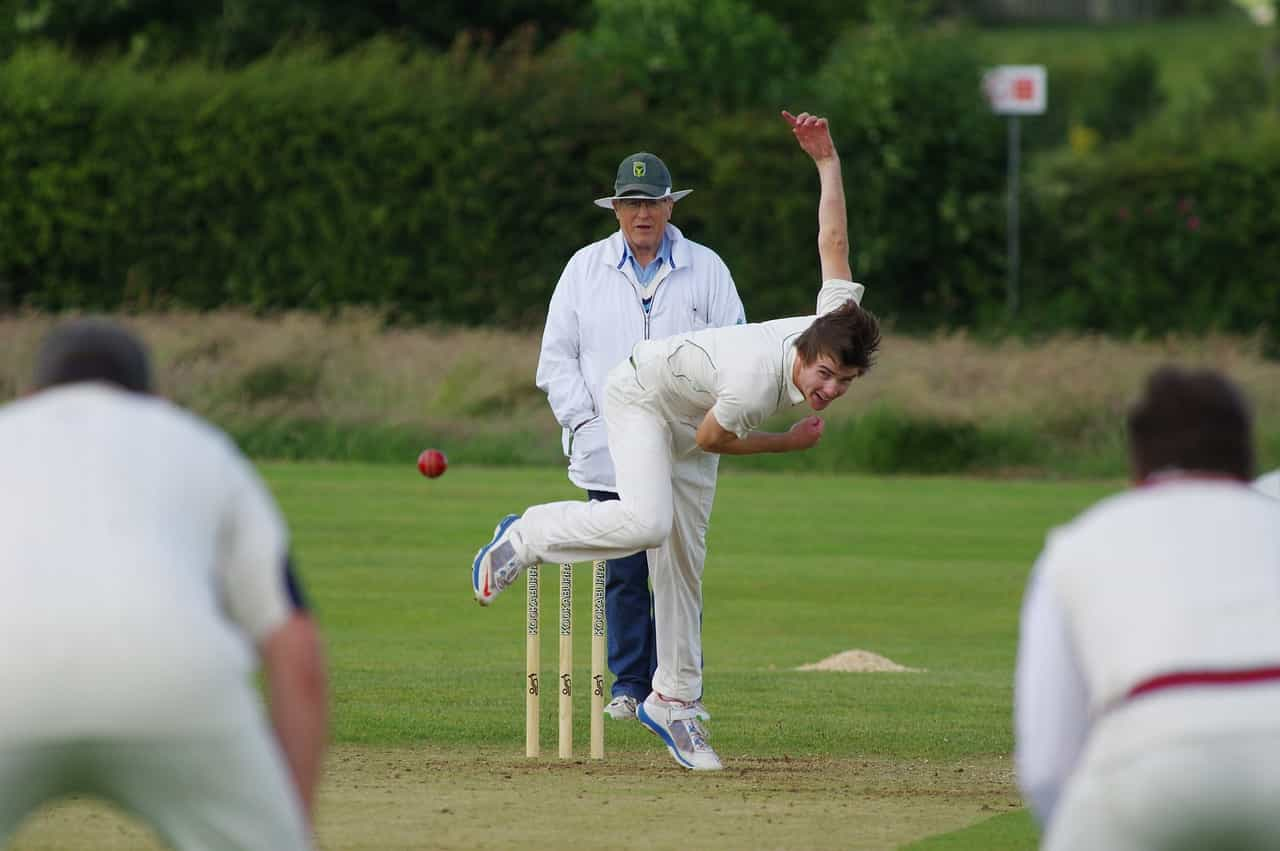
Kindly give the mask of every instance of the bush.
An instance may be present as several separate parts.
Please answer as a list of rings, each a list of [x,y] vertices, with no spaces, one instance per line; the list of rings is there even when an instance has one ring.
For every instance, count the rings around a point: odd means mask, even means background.
[[[0,237],[0,298],[49,309],[165,305],[329,308],[349,303],[374,304],[413,318],[435,317],[464,322],[516,322],[540,315],[555,276],[572,246],[608,222],[588,201],[617,162],[613,151],[595,145],[613,127],[634,128],[645,121],[639,101],[553,55],[534,61],[528,43],[514,43],[491,58],[463,48],[448,56],[405,55],[395,44],[378,43],[333,62],[311,51],[273,58],[234,74],[184,66],[160,77],[117,63],[86,70],[51,52],[23,52],[10,61],[0,85],[0,142],[12,165],[0,174],[0,206],[7,224]]]
[[[1115,334],[1220,331],[1253,335],[1261,330],[1274,340],[1280,337],[1280,244],[1272,236],[1280,226],[1276,211],[1280,209],[1280,132],[1273,130],[1265,139],[1250,139],[1250,148],[1194,158],[1164,155],[1134,146],[1085,160],[1064,159],[1038,173],[1032,182],[1030,228],[1037,236],[1027,245],[1027,279],[1035,284],[1026,294],[1033,313],[1048,328],[1072,327]]]
[[[817,281],[814,171],[773,109],[677,111],[656,123],[647,100],[635,94],[615,69],[584,64],[569,46],[535,55],[530,41],[515,41],[492,53],[462,46],[448,55],[411,54],[385,41],[333,60],[319,50],[277,55],[233,74],[186,65],[158,75],[117,62],[86,69],[51,51],[26,51],[12,58],[0,83],[0,142],[14,166],[0,173],[0,303],[57,310],[239,305],[261,310],[371,304],[397,319],[528,325],[541,320],[552,286],[573,249],[616,228],[613,218],[589,203],[609,188],[618,159],[636,149],[656,150],[669,162],[680,184],[700,190],[678,207],[675,221],[692,238],[712,246],[731,264],[752,317],[809,311]],[[980,312],[983,289],[995,268],[1002,150],[989,140],[1000,125],[977,106],[976,60],[953,41],[908,44],[904,33],[834,60],[824,79],[854,90],[828,97],[850,192],[856,270],[878,288],[876,309],[916,321],[966,321]],[[817,98],[788,106],[823,108]],[[884,61],[883,75],[863,66]]]
[[[595,0],[596,24],[576,42],[586,63],[620,77],[626,89],[641,94],[652,108],[669,114],[673,111],[704,114],[722,110],[736,110],[760,104],[774,105],[782,94],[790,90],[800,61],[799,52],[785,30],[771,16],[757,11],[745,0]]]
[[[463,32],[500,42],[523,28],[535,28],[548,39],[568,28],[584,24],[586,5],[582,0],[514,0],[479,4],[465,0],[434,0],[430,4],[411,2],[354,3],[349,0],[185,0],[181,3],[159,0],[0,0],[0,44],[6,54],[18,45],[31,46],[43,43],[70,47],[79,56],[127,55],[146,64],[161,65],[177,60],[197,58],[222,64],[238,65],[261,58],[282,44],[308,39],[322,41],[335,51],[345,51],[374,37],[389,37],[446,50]]]
[[[1138,51],[1113,57],[1105,66],[1099,78],[1094,82],[1082,104],[1078,120],[1086,126],[1098,132],[1104,140],[1113,141],[1127,137],[1142,123],[1159,110],[1165,101],[1160,88],[1158,63],[1148,51]]]
[[[898,4],[876,0],[870,26],[847,33],[829,59],[787,104],[729,107],[746,92],[707,82],[722,107],[665,109],[656,121],[653,104],[623,77],[616,59],[585,62],[575,41],[537,52],[531,34],[491,50],[460,43],[448,54],[414,52],[383,40],[335,59],[319,48],[279,54],[231,73],[188,64],[150,73],[122,60],[87,68],[52,50],[20,51],[0,74],[0,308],[143,309],[170,307],[333,310],[349,304],[372,306],[392,320],[536,326],[563,265],[576,248],[615,230],[614,218],[589,202],[609,190],[618,159],[637,149],[655,150],[669,163],[680,186],[698,190],[677,206],[674,221],[688,236],[717,250],[730,266],[752,320],[809,312],[818,280],[814,170],[777,116],[776,105],[828,114],[842,154],[855,276],[869,284],[868,306],[903,330],[952,326],[999,327],[1004,307],[1004,128],[982,103],[979,81],[984,64],[964,37],[926,32]],[[1252,334],[1265,322],[1277,330],[1275,213],[1280,123],[1264,114],[1247,129],[1199,134],[1214,143],[1192,159],[1136,139],[1102,146],[1090,157],[1055,155],[1029,171],[1023,227],[1026,326],[1034,330],[1072,328],[1120,334],[1215,328]],[[732,44],[686,58],[703,70],[709,61],[753,62]],[[704,26],[721,26],[733,0],[718,0],[697,11]],[[250,392],[270,394],[300,378],[276,376]],[[750,45],[767,25],[752,17],[742,34]],[[501,401],[477,398],[475,405],[501,411]]]
[[[999,303],[1003,261],[1003,196],[1006,155],[1004,126],[984,102],[980,84],[984,63],[963,38],[919,32],[914,21],[881,13],[871,28],[847,35],[815,80],[820,110],[831,116],[845,170],[854,271],[874,285],[875,310],[893,317],[900,328],[971,324],[983,318],[990,305]]]

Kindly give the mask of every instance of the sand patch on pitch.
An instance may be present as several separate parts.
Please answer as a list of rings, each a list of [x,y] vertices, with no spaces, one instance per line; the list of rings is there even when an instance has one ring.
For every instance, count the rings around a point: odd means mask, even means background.
[[[803,671],[875,672],[923,672],[924,669],[911,668],[900,665],[887,658],[869,651],[858,649],[852,649],[828,657],[817,662],[799,666],[796,670]]]

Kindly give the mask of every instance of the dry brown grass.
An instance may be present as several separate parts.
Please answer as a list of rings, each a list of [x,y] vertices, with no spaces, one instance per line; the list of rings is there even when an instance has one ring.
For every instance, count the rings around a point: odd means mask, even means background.
[[[1114,423],[1131,399],[1137,394],[1147,373],[1159,365],[1170,362],[1219,369],[1243,386],[1255,405],[1260,426],[1271,432],[1280,427],[1280,363],[1263,359],[1258,341],[1220,336],[1204,338],[1174,338],[1145,342],[1123,342],[1096,336],[1062,336],[1033,345],[1013,339],[997,343],[978,342],[962,332],[923,339],[891,336],[885,340],[882,361],[857,390],[860,398],[883,401],[911,413],[973,422],[1022,421],[1063,432],[1101,422]]]
[[[540,334],[489,329],[389,328],[372,312],[347,312],[332,318],[297,312],[264,319],[232,310],[209,313],[180,312],[121,317],[153,346],[161,392],[214,419],[281,417],[323,418],[346,423],[415,424],[440,428],[499,431],[518,421],[521,429],[549,435],[558,430],[533,380]],[[1168,361],[1219,368],[1240,383],[1253,399],[1263,432],[1274,433],[1280,426],[1280,364],[1261,357],[1257,341],[1219,336],[1124,343],[1099,337],[1064,336],[1037,344],[1013,340],[987,344],[960,332],[926,338],[887,334],[880,363],[858,386],[836,417],[850,416],[880,401],[914,415],[977,422],[1026,422],[1064,438],[1114,420],[1154,366]],[[10,397],[25,386],[37,342],[54,320],[45,314],[0,317],[0,390]]]
[[[118,318],[146,339],[154,354],[159,389],[163,394],[213,419],[281,417],[329,419],[349,423],[496,426],[515,416],[552,431],[556,428],[541,393],[532,384],[539,343],[536,335],[490,330],[386,328],[377,315],[351,311],[334,318],[297,312],[266,319],[231,310],[209,313],[176,312]],[[25,387],[38,341],[55,320],[45,314],[0,318],[0,390],[10,397]]]

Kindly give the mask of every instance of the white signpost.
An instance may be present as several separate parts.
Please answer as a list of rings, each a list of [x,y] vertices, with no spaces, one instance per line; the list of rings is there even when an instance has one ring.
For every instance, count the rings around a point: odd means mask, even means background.
[[[994,67],[983,76],[983,87],[994,113],[1008,117],[1007,246],[1008,251],[1006,305],[1008,315],[1011,319],[1018,312],[1020,251],[1019,225],[1020,116],[1044,114],[1047,107],[1047,78],[1045,66],[1035,65],[1009,65]]]

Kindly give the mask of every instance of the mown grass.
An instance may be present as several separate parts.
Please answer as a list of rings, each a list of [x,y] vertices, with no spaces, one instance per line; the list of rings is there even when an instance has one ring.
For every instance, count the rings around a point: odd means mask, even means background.
[[[122,317],[154,348],[160,391],[228,429],[254,457],[411,463],[422,447],[439,445],[456,464],[563,466],[559,429],[534,381],[540,333],[484,329],[387,327],[375,314],[352,312],[332,317],[296,312],[268,318],[221,310],[213,313],[166,313]],[[728,469],[942,473],[946,472],[1123,476],[1122,414],[1150,368],[1169,361],[1219,368],[1244,386],[1256,407],[1263,465],[1280,465],[1280,363],[1265,359],[1258,340],[1222,337],[1120,341],[1098,337],[1064,336],[1035,342],[1012,338],[987,342],[958,331],[923,337],[887,333],[880,362],[827,415],[829,432],[815,452],[725,461]],[[26,387],[35,347],[54,317],[29,315],[0,318],[0,393],[11,397]],[[786,428],[795,417],[783,414],[770,427]]]
[[[947,758],[1009,751],[1009,713],[1016,620],[1023,581],[1048,529],[1117,485],[1093,483],[990,482],[960,479],[807,475],[787,478],[745,472],[723,474],[709,536],[705,612],[707,699],[722,722],[716,736],[728,752]],[[518,590],[484,610],[472,602],[467,567],[499,516],[537,502],[581,497],[557,471],[455,467],[439,480],[423,480],[410,465],[267,464],[264,470],[294,529],[296,554],[331,644],[336,686],[335,735],[339,742],[393,745],[429,742],[471,747],[515,747],[522,740],[519,684],[523,676],[523,601]],[[927,674],[858,676],[795,672],[796,667],[851,648],[869,649]],[[616,741],[621,748],[650,746],[639,731]],[[552,611],[554,576],[544,576],[544,614]],[[590,599],[586,569],[576,577],[580,603]],[[544,736],[553,737],[553,713],[544,713]],[[838,711],[810,713],[819,704]]]
[[[906,846],[904,851],[961,851],[965,849],[980,849],[984,851],[1024,851],[1035,847],[1036,830],[1029,813],[1024,811],[998,815],[965,829],[937,836]]]
[[[1012,749],[1011,704],[1018,610],[1025,578],[1047,530],[1118,487],[1119,483],[1059,483],[942,478],[799,475],[787,477],[733,471],[722,475],[710,532],[705,581],[706,700],[714,715],[715,744],[725,759],[883,759],[951,764],[967,758],[1007,760]],[[292,526],[300,569],[325,630],[332,668],[335,740],[372,747],[426,747],[499,757],[522,752],[524,597],[519,587],[484,610],[472,602],[467,566],[497,517],[539,501],[580,497],[558,471],[455,467],[439,480],[423,480],[409,465],[269,464],[263,469]],[[868,650],[924,672],[889,674],[797,672],[796,667],[853,648]],[[992,826],[1023,844],[994,845],[990,829],[955,837],[943,848],[1031,847],[1035,831],[1025,818]],[[636,726],[619,724],[607,728],[610,754],[645,754],[659,746]],[[550,568],[543,575],[544,625],[554,614],[555,578]],[[555,747],[555,709],[548,703],[542,714],[543,745]],[[575,678],[587,678],[586,630],[578,630]],[[586,568],[575,576],[580,618],[590,597]],[[555,641],[544,635],[544,672],[554,668]],[[586,748],[586,723],[576,729],[578,749]]]

